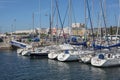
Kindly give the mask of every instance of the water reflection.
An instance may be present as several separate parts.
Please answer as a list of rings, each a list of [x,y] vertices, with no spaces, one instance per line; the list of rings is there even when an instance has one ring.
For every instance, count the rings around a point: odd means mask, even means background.
[[[105,68],[100,68],[94,67],[89,64],[85,64],[77,62],[61,62],[52,60],[48,60],[48,63],[51,67],[51,69],[56,68],[56,69],[58,72],[61,77],[62,75],[62,79],[67,79],[65,80],[73,79],[77,79],[81,80],[79,79],[90,80],[114,80],[112,79],[116,80],[119,80],[120,77],[116,77],[117,74],[119,74],[115,72],[120,72],[120,68],[119,67]]]
[[[85,64],[77,62],[60,62],[56,60],[51,60],[47,58],[42,58],[40,57],[36,58],[32,58],[19,55],[14,51],[4,51],[6,52],[1,52],[0,57],[0,69],[1,73],[0,76],[0,80],[41,80],[39,79],[44,80],[118,80],[120,79],[119,75],[120,71],[120,67],[104,68],[98,68],[94,67],[89,64]]]

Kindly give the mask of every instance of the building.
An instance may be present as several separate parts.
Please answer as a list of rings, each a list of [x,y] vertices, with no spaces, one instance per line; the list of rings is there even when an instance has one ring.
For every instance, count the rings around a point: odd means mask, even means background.
[[[86,32],[85,25],[86,24],[78,23],[72,23],[72,35],[79,36],[84,36],[85,32]]]

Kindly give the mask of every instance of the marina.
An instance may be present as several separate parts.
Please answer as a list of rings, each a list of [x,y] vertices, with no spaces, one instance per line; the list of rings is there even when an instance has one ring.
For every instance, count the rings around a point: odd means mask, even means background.
[[[22,1],[18,1],[12,0],[15,1],[14,5],[10,2],[9,7],[4,8],[0,7],[1,12],[0,15],[2,17],[0,20],[0,69],[1,73],[0,74],[0,80],[120,80],[119,74],[120,72],[120,0],[62,0],[44,0],[28,1],[30,0]],[[9,1],[0,1],[0,3],[8,5]],[[15,14],[11,13],[12,10]],[[13,21],[10,20],[14,17]],[[10,14],[7,13],[10,12]]]

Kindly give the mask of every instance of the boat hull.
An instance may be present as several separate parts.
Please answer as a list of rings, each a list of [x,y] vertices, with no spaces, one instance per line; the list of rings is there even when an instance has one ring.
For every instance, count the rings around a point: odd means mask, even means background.
[[[47,58],[48,54],[47,52],[46,52],[30,52],[30,56],[46,56]]]
[[[17,49],[17,53],[20,54],[21,54],[24,49]]]
[[[88,55],[84,56],[83,56],[80,58],[83,63],[90,63],[91,61],[92,56]]]
[[[63,62],[66,61],[77,61],[79,59],[78,55],[74,55],[61,53],[62,54],[59,54],[57,58],[58,60]]]
[[[51,53],[49,53],[48,56],[49,59],[57,59],[58,54],[53,52]]]
[[[23,56],[29,56],[30,55],[30,51],[26,50],[25,50],[20,54]]]
[[[99,59],[96,57],[95,57],[91,59],[91,63],[93,66],[100,67],[105,67],[116,66],[120,65],[120,58],[112,59]]]

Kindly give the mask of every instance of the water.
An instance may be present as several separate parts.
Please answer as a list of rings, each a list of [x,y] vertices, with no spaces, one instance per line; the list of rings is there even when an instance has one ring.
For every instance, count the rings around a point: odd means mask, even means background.
[[[0,80],[120,80],[120,75],[119,77],[120,71],[120,67],[102,68],[97,68],[87,64],[87,65],[82,63],[76,62],[61,62],[53,60],[50,60],[46,58],[39,58],[35,59],[35,58],[26,57],[18,55],[17,54],[15,51],[0,51]]]

